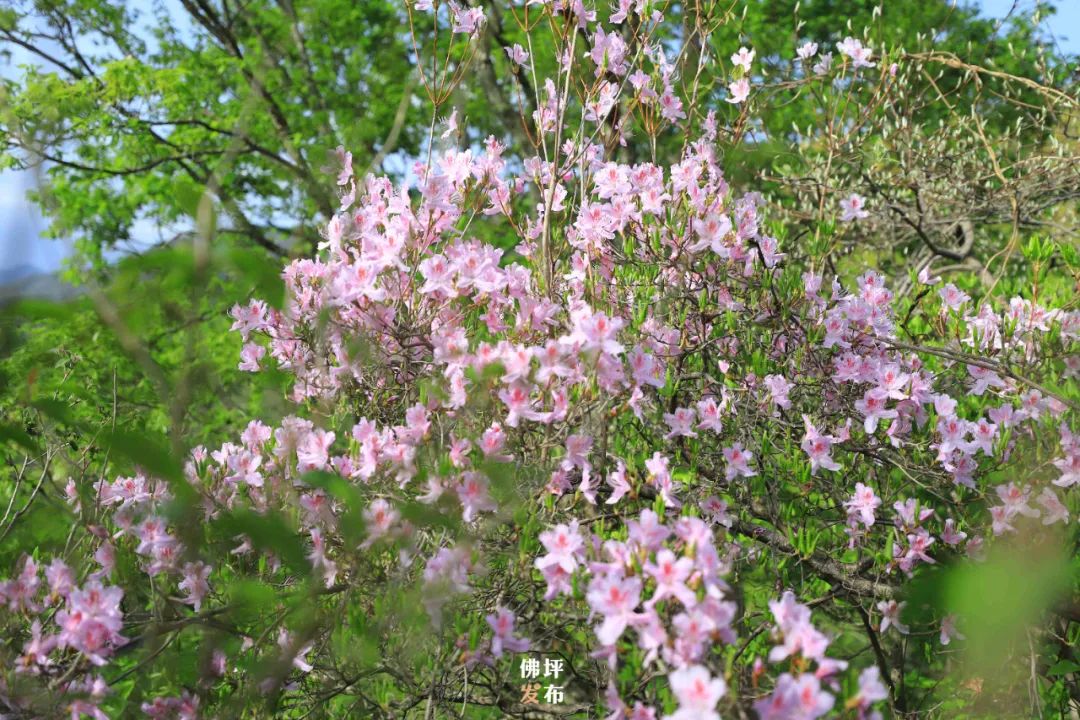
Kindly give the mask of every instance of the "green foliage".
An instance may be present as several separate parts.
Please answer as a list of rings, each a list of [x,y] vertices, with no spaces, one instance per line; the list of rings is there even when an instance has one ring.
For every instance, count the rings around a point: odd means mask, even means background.
[[[47,181],[36,197],[51,217],[50,235],[78,238],[81,257],[104,271],[105,252],[143,235],[148,226],[164,239],[189,233],[183,220],[205,189],[221,210],[220,233],[245,245],[281,253],[292,247],[309,251],[318,240],[317,219],[331,215],[337,203],[330,190],[335,171],[323,171],[328,153],[339,144],[351,149],[358,169],[394,151],[415,151],[422,122],[415,104],[406,102],[415,87],[402,11],[398,3],[316,0],[294,3],[246,2],[235,16],[231,6],[188,5],[177,15],[173,6],[79,0],[44,3],[21,0],[0,25],[0,42],[26,44],[39,67],[26,67],[20,81],[8,85],[0,119],[0,157],[7,166],[25,166],[48,160]],[[40,43],[41,33],[56,39],[60,50]]]

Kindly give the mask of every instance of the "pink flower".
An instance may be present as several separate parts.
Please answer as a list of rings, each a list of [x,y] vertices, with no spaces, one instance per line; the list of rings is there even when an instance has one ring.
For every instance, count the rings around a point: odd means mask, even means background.
[[[647,353],[639,346],[635,346],[629,356],[631,371],[635,383],[639,385],[650,385],[658,388],[663,387],[665,383],[663,367],[652,355]]]
[[[983,395],[988,388],[1006,388],[1005,383],[997,373],[979,366],[971,365],[967,365],[968,372],[971,377],[975,381],[970,389],[971,394],[977,396]]]
[[[710,397],[699,401],[696,406],[698,415],[700,419],[697,428],[703,430],[709,430],[716,433],[722,432],[723,425],[720,418],[721,410],[715,399]]]
[[[858,481],[853,497],[844,503],[850,518],[857,516],[867,528],[875,523],[875,511],[881,504],[881,499],[876,496],[874,490]]]
[[[267,304],[260,300],[254,300],[247,306],[235,305],[229,313],[235,320],[230,329],[234,331],[240,331],[243,339],[247,340],[251,332],[263,330],[267,326],[268,316]]]
[[[750,67],[756,52],[745,47],[740,47],[739,51],[731,56],[731,62],[737,67],[741,67],[745,72],[750,73]]]
[[[571,574],[566,571],[560,566],[556,564],[547,566],[541,569],[542,574],[547,585],[547,587],[544,597],[545,600],[551,600],[561,594],[570,594],[572,590],[571,580]]]
[[[831,710],[835,701],[835,697],[821,689],[820,680],[812,673],[803,673],[796,677],[787,672],[778,677],[775,689],[771,695],[755,703],[754,708],[761,720],[815,720]]]
[[[900,620],[900,616],[906,603],[894,600],[880,601],[877,605],[878,611],[882,613],[882,619],[880,625],[879,632],[883,635],[890,627],[894,627],[900,634],[909,634],[909,628]]]
[[[905,400],[908,396],[905,389],[909,383],[911,376],[901,371],[896,363],[887,363],[878,368],[876,374],[877,389],[885,393],[888,398],[896,400]]]
[[[49,584],[49,591],[52,596],[56,598],[66,598],[75,586],[75,580],[74,575],[70,567],[59,558],[54,558],[50,565],[46,567],[45,572],[46,579]],[[51,605],[51,600],[46,602]]]
[[[139,544],[136,549],[137,554],[150,555],[159,547],[174,544],[175,540],[167,531],[165,521],[158,517],[152,516],[146,519],[138,527]]]
[[[1055,492],[1050,487],[1044,487],[1041,493],[1036,499],[1039,504],[1044,508],[1045,512],[1042,519],[1043,524],[1049,525],[1060,521],[1067,525],[1069,521],[1069,513],[1068,509],[1060,500]]]
[[[828,73],[831,69],[833,57],[831,53],[824,53],[819,56],[819,60],[812,68],[813,72],[818,75],[823,75]]]
[[[505,383],[512,383],[516,381],[527,381],[531,370],[531,361],[534,353],[532,349],[520,344],[512,344],[504,342],[499,345],[500,355],[505,372],[501,379]]]
[[[514,428],[518,427],[521,419],[536,421],[545,419],[545,414],[536,410],[535,405],[536,400],[532,397],[533,385],[518,381],[499,391],[498,397],[506,405],[508,412],[505,422],[509,427]]]
[[[244,431],[241,435],[241,439],[245,447],[254,450],[259,450],[270,438],[272,434],[271,428],[257,420],[252,420],[246,427]]]
[[[318,429],[314,429],[306,436],[297,449],[298,470],[303,473],[312,470],[324,470],[327,466],[330,445],[335,441],[335,432]]]
[[[315,667],[308,662],[306,656],[310,653],[313,648],[313,643],[309,643],[299,648],[294,647],[291,637],[286,628],[280,628],[277,641],[279,646],[290,658],[290,662],[292,666],[304,673],[309,673]]]
[[[598,27],[595,33],[590,56],[596,67],[596,76],[601,77],[604,69],[616,75],[623,75],[626,71],[625,57],[627,48],[622,36],[616,32],[606,33],[603,29]]]
[[[898,414],[896,410],[886,408],[886,402],[889,394],[877,387],[866,391],[863,398],[855,402],[855,408],[864,415],[864,428],[867,434],[875,434],[879,420],[896,418]]]
[[[908,547],[897,564],[902,570],[910,575],[912,567],[919,561],[934,564],[935,560],[926,553],[935,540],[925,528],[919,528],[907,535]],[[899,549],[894,545],[894,557]]]
[[[692,437],[698,437],[693,428],[696,419],[695,412],[692,408],[677,408],[674,413],[664,413],[664,420],[671,431],[664,436],[669,440],[679,436]]]
[[[612,494],[607,500],[605,504],[614,504],[618,502],[628,493],[633,489],[626,478],[626,468],[624,462],[619,460],[616,469],[608,475],[607,482],[612,487]]]
[[[730,528],[733,524],[733,520],[728,514],[728,503],[722,499],[714,495],[707,498],[702,502],[701,508],[705,515],[715,523]]]
[[[865,209],[865,198],[855,193],[853,193],[840,202],[842,213],[840,218],[842,222],[848,222],[863,219],[870,215]]]
[[[586,307],[585,313],[576,319],[574,333],[570,336],[572,341],[580,343],[583,350],[595,350],[613,355],[617,355],[623,353],[623,346],[614,340],[623,325],[623,321],[617,318],[610,318],[603,312],[593,312]]]
[[[16,612],[22,610],[37,611],[39,607],[35,599],[40,586],[39,569],[37,563],[29,556],[24,556],[23,569],[16,578],[0,583],[0,598],[6,599],[9,610]]]
[[[941,538],[947,545],[954,546],[962,542],[968,536],[964,532],[956,530],[954,520],[950,518],[945,521],[943,530],[941,534]]]
[[[700,219],[695,218],[693,222],[694,233],[698,236],[699,240],[687,249],[695,253],[707,248],[722,257],[728,256],[729,251],[724,242],[731,231],[732,225],[727,215],[721,214],[710,214]]]
[[[399,513],[384,499],[380,498],[372,502],[363,514],[367,536],[362,547],[369,547],[380,538],[386,536],[399,518]]]
[[[493,422],[492,425],[483,432],[479,446],[482,453],[487,457],[498,456],[504,448],[507,438],[506,434],[501,425],[497,422]],[[463,455],[459,452],[458,457],[463,459]],[[459,462],[454,465],[460,466]]]
[[[834,471],[841,469],[841,465],[831,458],[831,446],[835,440],[831,435],[822,435],[812,423],[808,415],[803,416],[806,431],[801,443],[801,448],[809,456],[811,463],[811,471],[814,475],[819,468]]]
[[[771,396],[771,400],[778,408],[790,408],[791,405],[788,394],[795,384],[789,382],[781,375],[770,374],[764,378],[763,383],[769,391]]]
[[[898,501],[894,503],[893,507],[896,513],[894,522],[898,528],[912,528],[920,524],[934,514],[934,510],[920,505],[916,499],[909,498],[902,501]]]
[[[658,451],[645,463],[649,476],[649,480],[657,489],[666,507],[678,507],[682,504],[674,495],[674,485],[669,466],[669,460]]]
[[[670,85],[665,85],[663,94],[661,96],[659,102],[661,110],[661,116],[667,121],[671,123],[676,123],[680,120],[686,117],[681,99],[676,96]]]
[[[796,54],[801,60],[806,61],[816,55],[818,51],[818,44],[810,41],[808,41],[797,49]]]
[[[1009,523],[1013,516],[1005,506],[994,506],[989,508],[992,521],[991,530],[995,536],[1000,535],[1006,532],[1011,532],[1015,531],[1015,527]]]
[[[459,499],[463,506],[463,514],[462,518],[465,523],[471,523],[480,512],[492,511],[496,509],[494,501],[490,498],[487,479],[483,474],[467,470],[462,476],[462,481],[456,488]]]
[[[602,645],[614,645],[630,622],[638,616],[635,610],[639,602],[642,584],[638,577],[626,579],[619,576],[610,575],[598,577],[591,581],[586,598],[592,610],[606,617],[603,622],[595,631]]]
[[[956,616],[951,614],[946,616],[942,619],[939,639],[942,645],[949,645],[952,639],[956,638],[961,640],[966,639],[965,636],[959,633],[956,628]]]
[[[528,651],[531,645],[530,641],[525,638],[514,637],[514,628],[516,620],[514,613],[504,607],[498,607],[495,614],[487,615],[486,620],[494,633],[491,645],[491,654],[497,658],[502,657],[504,651],[515,652],[523,652]]]
[[[859,40],[851,37],[846,37],[842,42],[838,43],[837,48],[840,53],[850,58],[853,62],[853,68],[857,69],[861,67],[873,68],[876,64],[870,61],[873,52],[868,48],[863,46]]]
[[[780,600],[769,601],[769,608],[783,637],[783,643],[772,648],[769,654],[769,661],[778,662],[799,653],[806,659],[821,660],[828,645],[829,640],[812,625],[809,607],[798,603],[792,591],[785,591]]]
[[[748,98],[750,90],[750,84],[748,79],[741,78],[732,82],[728,85],[729,95],[725,100],[730,103],[735,104],[739,104],[745,102]]]
[[[930,266],[926,265],[919,271],[917,279],[921,284],[931,286],[936,284],[941,281],[940,276],[932,276]]]
[[[452,279],[453,274],[450,264],[442,254],[434,254],[419,263],[418,269],[425,281],[419,292],[426,293],[442,293],[449,297],[453,297],[457,294]]]
[[[944,286],[938,293],[942,300],[944,306],[954,311],[958,311],[964,304],[970,300],[969,296],[954,285],[950,283]]]
[[[471,440],[451,437],[451,448],[449,454],[449,458],[452,465],[456,468],[462,468],[469,464],[468,454],[472,446]],[[496,439],[502,428],[497,423],[493,423],[489,430],[494,431]]]
[[[179,697],[154,697],[150,703],[141,703],[141,711],[154,720],[198,720],[199,697],[191,694],[188,690],[184,690]]]
[[[477,35],[480,28],[486,21],[483,9],[476,7],[463,7],[452,0],[449,3],[452,22],[451,32],[457,34]]]
[[[183,579],[178,585],[179,589],[185,592],[187,596],[184,601],[193,606],[196,613],[200,611],[203,600],[209,592],[208,578],[212,568],[200,561],[185,563],[182,571]]]
[[[665,716],[664,720],[719,720],[720,716],[715,710],[716,705],[726,692],[726,685],[722,678],[713,678],[707,669],[699,664],[681,668],[669,674],[668,679],[679,706],[675,713]]]
[[[524,66],[528,63],[529,57],[529,53],[519,44],[515,44],[509,48],[505,48],[505,51],[512,62],[520,66]]]
[[[264,477],[259,471],[262,461],[261,454],[244,449],[230,454],[227,461],[231,473],[225,477],[227,481],[233,483],[240,483],[257,488],[262,487],[264,483]]]
[[[337,185],[342,186],[346,185],[353,176],[352,153],[346,150],[343,146],[339,145],[335,150],[335,154],[338,162],[341,168],[336,179]]]
[[[748,463],[754,459],[754,453],[744,450],[741,443],[736,443],[729,447],[724,448],[722,452],[727,464],[726,465],[725,476],[728,481],[732,480],[737,477],[752,477],[757,475],[757,472],[751,469]]]
[[[1013,482],[996,486],[995,491],[1003,503],[1009,516],[1020,514],[1029,517],[1039,517],[1039,511],[1029,505],[1030,489],[1022,489]]]
[[[584,468],[588,466],[588,456],[593,444],[593,440],[591,436],[585,435],[571,435],[567,438],[566,445],[566,454],[562,462],[570,467]]]
[[[645,465],[650,477],[650,481],[656,484],[660,484],[671,479],[669,464],[669,460],[657,450],[650,459],[646,460]]]
[[[117,587],[105,587],[96,581],[90,581],[80,589],[71,591],[66,608],[56,612],[55,620],[60,629],[57,641],[58,647],[72,647],[80,652],[96,665],[104,665],[113,648],[124,644],[128,641],[119,635],[123,617],[119,606],[124,591]]]
[[[115,548],[110,542],[106,541],[101,544],[94,553],[94,560],[100,565],[100,569],[91,574],[91,579],[99,579],[110,576],[115,566],[116,559]]]
[[[85,714],[95,720],[109,720],[109,717],[95,703],[84,700],[73,700],[67,707],[71,720],[80,720]],[[144,711],[146,705],[144,702]]]
[[[993,457],[993,443],[997,434],[998,426],[984,419],[980,418],[981,419],[969,427],[973,435],[973,438],[968,447],[970,453],[980,449],[987,457]]]
[[[860,673],[858,680],[858,692],[850,702],[859,708],[864,710],[869,708],[873,703],[888,699],[889,695],[887,688],[881,681],[879,668],[875,665],[871,665]]]
[[[549,340],[542,348],[535,348],[533,352],[539,363],[539,368],[536,373],[536,381],[542,384],[548,383],[553,378],[565,378],[571,376],[574,371],[572,366],[565,355],[565,348],[554,340]]]
[[[661,523],[657,514],[648,508],[641,512],[639,520],[628,519],[626,522],[628,530],[628,536],[629,540],[645,550],[650,552],[658,549],[671,533],[669,529]]]
[[[410,442],[417,443],[424,438],[431,426],[428,413],[427,408],[420,404],[416,404],[405,411],[405,427],[401,435]]]
[[[1052,464],[1063,473],[1059,478],[1053,480],[1053,484],[1059,487],[1068,488],[1080,482],[1080,446],[1066,451],[1065,457],[1053,460]]]
[[[255,372],[260,370],[259,362],[265,355],[266,349],[260,345],[253,343],[245,343],[241,350],[241,361],[238,365],[238,369],[249,372]]]
[[[567,573],[573,573],[577,567],[584,554],[584,541],[579,532],[576,519],[568,525],[560,524],[551,529],[540,534],[540,541],[549,553],[543,557],[535,559],[535,567],[542,571],[550,567],[557,566]]]
[[[690,558],[682,557],[677,559],[672,551],[663,549],[657,552],[655,563],[646,562],[643,567],[646,573],[653,577],[656,582],[656,588],[653,595],[647,603],[645,607],[653,608],[660,600],[670,597],[677,598],[685,607],[691,607],[697,603],[696,595],[685,584],[693,568],[693,562]]]
[[[41,670],[50,667],[55,663],[48,657],[56,645],[56,636],[42,637],[40,620],[34,619],[31,625],[31,639],[25,644],[18,664],[15,668],[16,673],[40,674]]]
[[[312,550],[307,557],[314,569],[322,572],[323,578],[327,588],[332,586],[336,577],[337,571],[337,567],[336,563],[326,557],[326,547],[322,532],[319,528],[313,528],[310,533],[312,544]]]

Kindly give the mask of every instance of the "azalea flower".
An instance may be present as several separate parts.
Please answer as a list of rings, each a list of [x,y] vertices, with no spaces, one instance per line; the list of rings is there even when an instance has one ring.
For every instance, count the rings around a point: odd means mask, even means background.
[[[731,446],[723,449],[722,453],[726,461],[725,478],[730,481],[737,477],[753,477],[758,473],[750,468],[749,463],[754,458],[754,454],[744,449],[741,443],[736,443]]]
[[[818,44],[810,41],[809,40],[797,49],[797,55],[801,60],[806,61],[816,55],[818,50]]]
[[[863,67],[872,68],[876,64],[870,61],[873,52],[868,48],[863,46],[859,40],[851,37],[847,37],[841,42],[837,46],[838,51],[852,60],[854,70]]]
[[[725,101],[734,104],[740,104],[747,100],[750,90],[750,81],[746,78],[740,78],[728,84],[729,94]]]
[[[692,665],[677,670],[668,675],[671,688],[679,704],[675,713],[665,716],[663,720],[719,720],[720,716],[714,709],[726,692],[726,685],[722,678],[713,678],[705,667],[698,665]]]
[[[516,43],[509,48],[505,48],[505,52],[513,63],[523,67],[527,65],[530,55],[521,45]]]
[[[882,615],[879,631],[882,635],[891,627],[893,627],[900,633],[905,635],[909,633],[909,628],[901,622],[900,616],[906,603],[893,600],[886,600],[878,603],[876,607]]]
[[[739,51],[731,56],[731,62],[737,67],[741,67],[745,72],[750,73],[750,67],[756,52],[745,47],[740,47]]]
[[[846,199],[842,200],[840,204],[842,212],[840,219],[843,222],[849,222],[866,218],[870,215],[865,208],[865,198],[856,193],[852,193]]]
[[[495,613],[487,616],[486,621],[493,631],[493,638],[491,644],[491,655],[497,658],[503,657],[504,651],[515,652],[527,652],[531,646],[531,642],[526,638],[515,637],[514,633],[516,618],[513,612],[500,606]]]

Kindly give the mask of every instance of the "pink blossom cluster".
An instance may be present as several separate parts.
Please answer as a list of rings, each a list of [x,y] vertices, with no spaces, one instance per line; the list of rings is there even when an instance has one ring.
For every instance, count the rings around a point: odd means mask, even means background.
[[[539,535],[545,552],[534,561],[548,585],[546,599],[574,595],[572,580],[577,573],[588,580],[584,595],[591,617],[598,621],[593,630],[600,647],[592,654],[614,670],[627,652],[637,652],[646,666],[658,663],[673,668],[668,678],[680,708],[671,718],[719,717],[714,708],[726,690],[722,679],[712,677],[702,663],[714,642],[732,643],[736,637],[731,625],[736,613],[735,604],[724,598],[728,586],[722,578],[728,572],[730,559],[718,553],[709,524],[698,518],[685,516],[668,526],[653,510],[643,510],[636,520],[627,520],[628,538],[624,541],[583,534],[577,523],[555,525]],[[639,703],[632,709],[624,704],[614,687],[609,688],[607,702],[615,717],[655,717],[655,710]]]
[[[54,559],[44,572],[46,583],[41,582],[39,565],[32,559],[26,556],[21,573],[14,579],[0,584],[0,595],[10,610],[38,614],[47,608],[56,606],[55,612],[50,612],[51,623],[47,627],[56,629],[55,633],[43,635],[45,629],[40,620],[34,619],[31,640],[26,644],[20,670],[36,674],[54,664],[50,654],[55,650],[74,649],[94,665],[104,665],[117,647],[123,646],[128,640],[120,634],[123,627],[123,613],[119,606],[124,593],[120,587],[104,586],[98,579],[90,579],[79,587],[70,568],[61,559]]]
[[[716,661],[743,622],[725,577],[760,560],[761,529],[789,530],[770,509],[797,479],[829,552],[867,554],[875,569],[899,581],[957,551],[976,557],[989,538],[1070,520],[1065,493],[1080,480],[1080,440],[1069,428],[1066,402],[1018,371],[1047,371],[1047,346],[1072,359],[1080,336],[1080,315],[1017,298],[1001,311],[947,283],[931,301],[944,332],[932,348],[908,345],[896,298],[881,273],[868,269],[849,284],[811,269],[800,277],[781,248],[763,194],[734,192],[717,162],[717,114],[708,113],[676,163],[616,163],[609,146],[629,139],[624,120],[614,120],[612,143],[598,137],[623,91],[668,124],[687,121],[674,66],[659,41],[632,52],[618,27],[601,28],[582,1],[541,3],[585,31],[589,47],[558,57],[561,81],[581,54],[596,82],[579,100],[580,123],[569,122],[567,84],[546,78],[534,114],[538,154],[511,158],[498,139],[432,153],[412,168],[415,186],[353,174],[349,152],[339,150],[339,206],[325,226],[319,254],[286,265],[284,308],[256,299],[232,309],[233,329],[243,338],[239,369],[254,372],[273,366],[293,376],[290,398],[302,407],[273,426],[252,419],[235,442],[193,450],[183,472],[208,523],[238,511],[289,516],[321,593],[362,585],[366,563],[416,582],[434,628],[442,633],[448,607],[493,581],[483,552],[501,548],[512,509],[497,503],[496,468],[513,464],[520,472],[509,489],[530,511],[524,542],[541,546],[514,585],[543,590],[543,606],[576,612],[612,679],[629,658],[665,677],[677,708],[667,719],[715,718],[733,680]],[[185,612],[198,614],[223,605],[214,574],[259,560],[261,577],[290,586],[292,568],[242,534],[219,556],[200,557],[165,520],[172,495],[164,481],[141,473],[94,484],[94,501],[106,513],[92,534],[94,566],[69,567],[57,558],[41,573],[31,558],[0,589],[0,599],[29,626],[22,671],[53,674],[71,649],[86,661],[79,707],[95,708],[101,693],[87,675],[124,643],[123,589],[102,583],[115,575],[117,552],[135,558],[148,585],[176,592]],[[825,655],[832,639],[813,625],[809,608],[788,592],[768,606],[774,621],[768,664],[781,666],[769,692],[753,703],[760,718],[818,718],[835,709],[845,663]],[[464,667],[484,669],[539,644],[513,591],[468,610],[483,639],[457,637]],[[998,485],[993,507],[981,493],[986,475],[1044,438],[1040,428],[1058,423],[1051,480],[1037,474]],[[266,653],[300,674],[318,673],[326,644],[281,625],[265,629]],[[848,707],[865,719],[888,694],[876,665],[861,670]],[[744,46],[731,56],[730,102],[742,105],[750,95],[755,51]],[[605,699],[614,720],[656,718],[657,708],[626,695],[613,678]],[[901,602],[890,594],[851,600],[881,616],[878,631],[906,633]],[[476,37],[485,23],[482,9],[451,1],[445,6],[452,33]],[[142,708],[150,717],[194,717],[199,699],[185,695],[156,698]],[[647,3],[625,0],[615,7],[614,26],[635,14],[647,34],[663,20]],[[845,69],[874,68],[872,50],[850,36],[837,45]],[[459,536],[432,532],[414,519],[416,503],[461,523]],[[832,55],[807,42],[797,56],[817,74],[830,73]],[[854,193],[841,203],[841,221],[867,218],[865,198]],[[939,622],[942,645],[960,636],[948,615]],[[530,53],[518,45],[506,53],[518,68],[530,63]],[[335,485],[360,497],[359,519]],[[436,11],[436,3],[416,1],[409,11]],[[506,243],[481,241],[479,224]],[[225,657],[214,657],[215,676],[225,675]],[[78,488],[70,485],[69,501],[81,511]]]

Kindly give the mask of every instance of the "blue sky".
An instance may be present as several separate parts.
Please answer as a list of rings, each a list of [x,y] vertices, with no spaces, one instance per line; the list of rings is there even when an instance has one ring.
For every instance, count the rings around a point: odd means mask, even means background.
[[[59,268],[63,260],[71,251],[71,241],[42,239],[40,234],[47,224],[33,205],[25,199],[26,191],[34,186],[36,179],[32,172],[1,171],[0,176],[0,274],[12,267],[28,265],[43,271],[51,271]],[[1058,12],[1043,25],[1055,39],[1064,52],[1080,54],[1080,0],[1057,0]],[[1000,19],[1005,17],[1015,5],[1018,10],[1031,9],[1038,0],[977,0],[984,16]],[[14,53],[10,65],[0,60],[0,76],[10,77],[17,74],[16,66],[28,61],[27,53]],[[907,0],[886,0],[893,2],[903,2]]]

